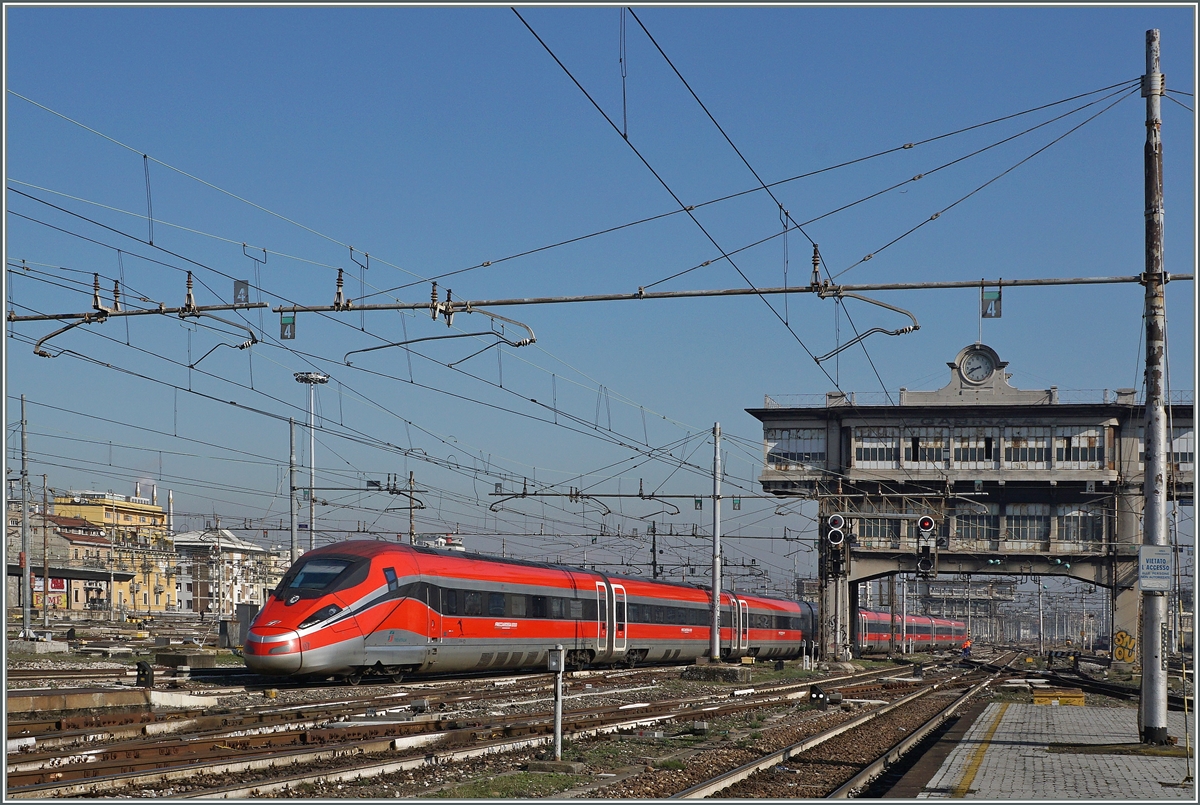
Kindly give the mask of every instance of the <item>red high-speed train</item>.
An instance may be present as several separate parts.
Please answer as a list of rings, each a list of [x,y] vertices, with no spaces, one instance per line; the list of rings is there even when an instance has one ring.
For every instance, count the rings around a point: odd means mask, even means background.
[[[898,649],[906,638],[915,651],[925,651],[953,649],[961,648],[967,636],[967,624],[961,621],[920,615],[910,615],[903,617],[897,614],[895,618],[895,645]],[[857,611],[856,644],[860,649],[868,651],[886,651],[890,647],[889,613],[865,610]]]
[[[242,653],[248,668],[266,674],[345,678],[353,683],[370,674],[399,679],[403,674],[545,667],[549,650],[560,643],[565,649],[568,668],[600,665],[687,661],[710,654],[711,595],[705,587],[619,576],[551,564],[488,557],[360,539],[327,546],[304,554],[287,573],[251,625]],[[723,658],[790,659],[811,648],[816,629],[816,612],[812,604],[737,593],[722,593],[720,643]]]

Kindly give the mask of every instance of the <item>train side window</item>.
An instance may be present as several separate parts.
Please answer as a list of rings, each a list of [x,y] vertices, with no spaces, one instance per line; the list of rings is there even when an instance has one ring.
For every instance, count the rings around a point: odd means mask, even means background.
[[[548,600],[550,617],[553,618],[559,619],[563,617],[563,599],[560,597],[552,597]]]
[[[509,610],[508,614],[514,617],[525,617],[527,609],[527,596],[516,594],[508,596],[509,600]]]
[[[488,594],[488,614],[491,616],[501,616],[505,615],[505,597],[504,593],[494,592]]]
[[[390,568],[384,568],[383,572],[387,583],[388,591],[395,591],[398,586],[398,582],[396,573],[394,569],[389,567]]]
[[[545,618],[547,614],[546,596],[531,596],[530,616],[536,618]]]
[[[452,589],[445,589],[442,591],[443,603],[443,613],[453,615],[457,614],[457,591]]]
[[[569,606],[568,613],[568,617],[572,619],[582,619],[583,615],[583,601],[579,599],[568,599]]]
[[[626,604],[622,601],[618,601],[616,605],[615,617],[616,619],[616,629],[621,630],[626,628]]]
[[[482,615],[482,593],[473,591],[467,591],[464,595],[464,614],[469,615]]]

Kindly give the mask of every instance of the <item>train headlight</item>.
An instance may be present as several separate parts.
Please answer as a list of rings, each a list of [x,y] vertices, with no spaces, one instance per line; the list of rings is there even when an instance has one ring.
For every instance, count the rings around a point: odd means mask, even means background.
[[[304,628],[328,619],[339,613],[342,607],[332,604],[318,610],[307,617],[299,624],[299,628]]]

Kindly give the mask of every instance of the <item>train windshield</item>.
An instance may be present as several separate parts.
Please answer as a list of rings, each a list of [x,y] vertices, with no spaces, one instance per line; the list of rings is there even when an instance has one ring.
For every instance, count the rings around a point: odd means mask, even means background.
[[[324,590],[329,587],[344,570],[352,563],[347,560],[333,559],[315,559],[301,565],[297,574],[291,581],[289,587],[295,589],[303,589]]]
[[[369,566],[369,560],[326,556],[300,560],[283,578],[275,592],[277,597],[282,597],[286,591],[304,598],[337,591],[365,580]]]

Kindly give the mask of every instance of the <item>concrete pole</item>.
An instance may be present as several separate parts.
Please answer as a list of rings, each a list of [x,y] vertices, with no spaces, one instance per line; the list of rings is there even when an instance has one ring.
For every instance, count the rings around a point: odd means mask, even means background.
[[[895,655],[896,625],[896,616],[895,609],[896,605],[895,586],[895,575],[893,574],[888,576],[888,594],[889,628],[888,657],[892,659]]]
[[[31,602],[32,594],[29,527],[27,447],[25,396],[21,394],[21,471],[20,475],[22,508],[21,513],[21,572],[22,632],[21,637],[27,639],[31,636]]]
[[[971,577],[969,574],[967,577],[967,637],[971,639],[972,633],[972,615],[973,609],[972,596]]]
[[[43,474],[43,501],[41,523],[42,523],[43,543],[43,628],[48,631],[50,627],[49,606],[48,599],[50,591],[50,562],[48,552],[49,548],[47,522],[47,475]],[[69,592],[67,603],[69,608]]]
[[[715,422],[713,430],[714,440],[713,503],[714,512],[713,519],[712,568],[712,610],[710,644],[710,661],[720,662],[720,615],[721,579],[721,548],[720,539],[721,535],[720,478],[721,473],[720,460],[720,424]],[[736,618],[730,620],[733,629]]]
[[[295,493],[296,489],[296,470],[295,424],[293,418],[289,418],[290,449],[289,468],[289,504],[290,526],[290,560],[293,565],[298,557],[298,546],[297,542],[298,536]]]
[[[408,503],[409,515],[409,545],[415,545],[415,517],[414,500],[413,496],[415,487],[415,481],[414,472],[410,470],[409,477],[409,499]]]
[[[554,761],[561,761],[562,751],[562,724],[563,702],[563,680],[565,668],[564,647],[560,644],[553,648],[557,655],[557,667],[555,677],[554,712]]]
[[[1038,595],[1039,639],[1039,655],[1045,656],[1043,599],[1044,587],[1039,578],[1038,585]]]
[[[1159,30],[1146,31],[1146,73],[1142,80],[1142,94],[1146,99],[1146,142],[1144,150],[1145,186],[1145,249],[1146,399],[1143,546],[1168,546],[1166,522],[1166,457],[1167,443],[1164,399],[1165,361],[1165,312],[1163,238],[1164,221],[1161,130],[1161,97],[1164,92],[1164,78],[1159,69]],[[1141,740],[1148,744],[1165,744],[1167,740],[1167,657],[1163,643],[1166,620],[1166,592],[1142,590],[1143,610],[1141,646]]]

